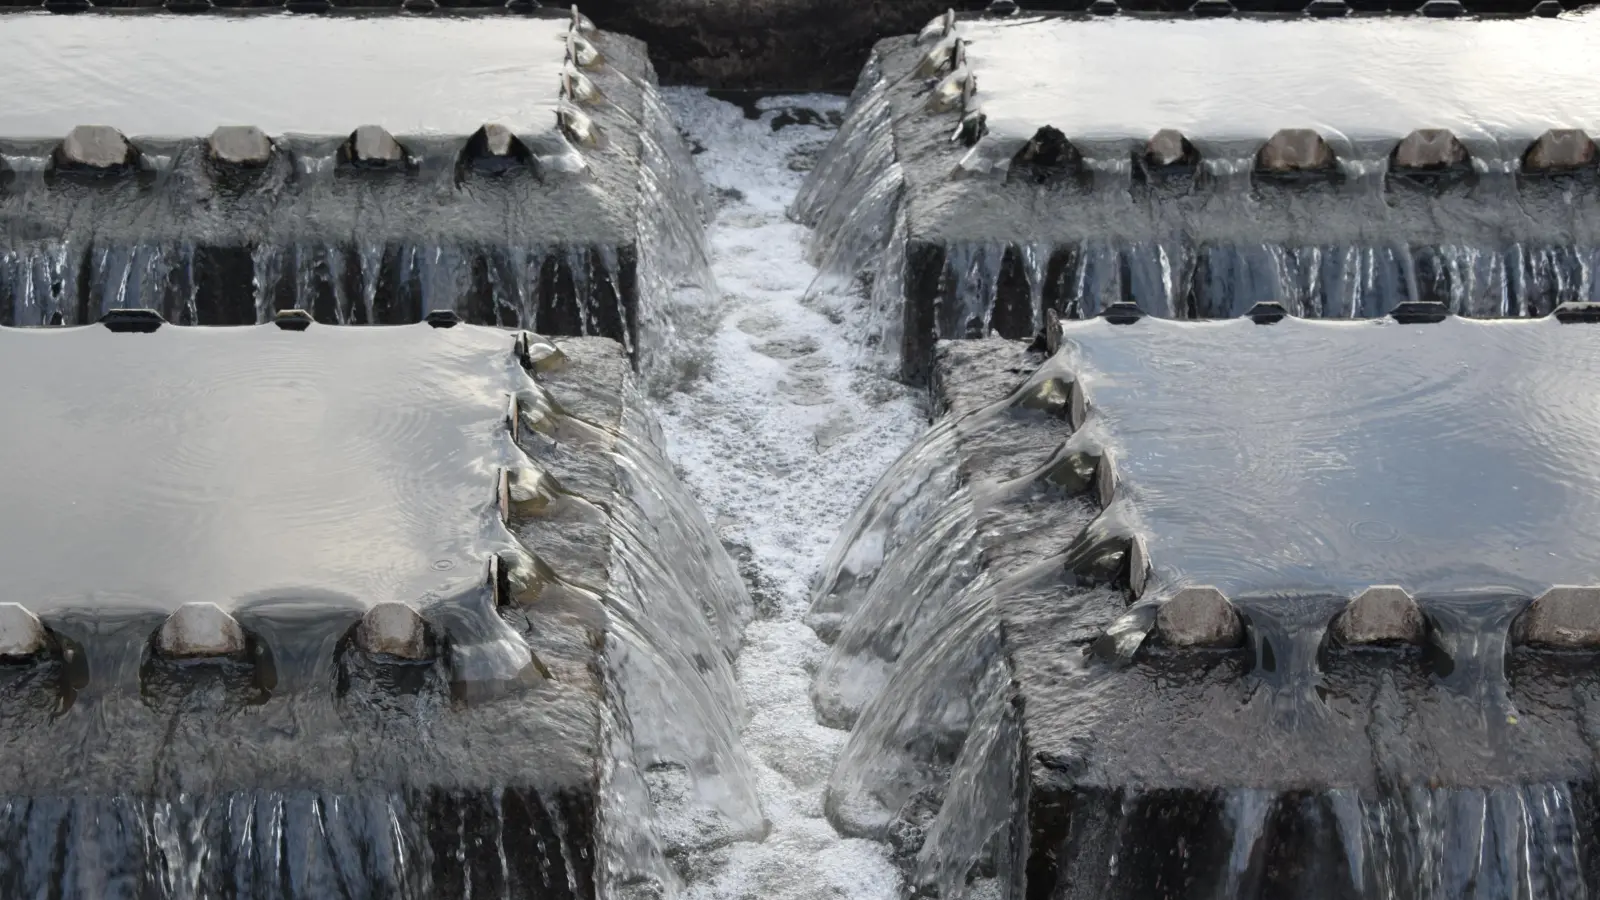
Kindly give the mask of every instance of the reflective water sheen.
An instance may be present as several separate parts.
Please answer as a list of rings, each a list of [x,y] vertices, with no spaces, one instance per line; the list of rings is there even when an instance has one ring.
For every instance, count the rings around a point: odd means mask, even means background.
[[[1600,18],[1589,12],[1556,20],[1533,18],[1480,21],[1445,21],[1416,17],[1301,21],[1141,19],[1134,18],[973,20],[960,22],[957,32],[969,41],[966,59],[978,82],[976,97],[995,145],[984,154],[1006,161],[1044,125],[1054,125],[1070,139],[1135,137],[1143,141],[1162,129],[1175,128],[1194,141],[1265,140],[1282,128],[1312,128],[1335,140],[1401,139],[1417,128],[1447,128],[1471,147],[1493,148],[1499,140],[1527,142],[1550,128],[1600,128],[1600,106],[1583,85],[1584,61],[1600,50]]]
[[[417,326],[379,329],[161,329],[152,334],[116,334],[102,328],[0,331],[0,359],[15,390],[3,404],[16,429],[6,451],[4,593],[39,614],[55,642],[47,655],[0,664],[0,713],[11,726],[0,784],[0,826],[14,852],[0,853],[0,893],[38,897],[60,889],[111,898],[496,896],[505,898],[672,895],[681,887],[669,856],[763,836],[767,826],[738,734],[746,713],[730,668],[752,605],[731,561],[675,478],[620,347],[605,340],[534,341],[538,371],[527,370],[507,330]],[[236,615],[251,644],[244,655],[195,663],[157,659],[151,640],[168,610],[194,599],[216,603]],[[353,647],[350,630],[368,605],[391,599],[419,610],[434,641],[431,659],[412,663],[372,656]]]
[[[1592,377],[1600,360],[1588,329],[1555,322],[1499,323],[1451,319],[1437,325],[1287,321],[1264,327],[1245,320],[1186,325],[1151,319],[1123,328],[1100,321],[1066,324],[1063,365],[1074,373],[1089,399],[1091,421],[1115,456],[1119,501],[1105,514],[1147,535],[1157,594],[1182,584],[1212,584],[1229,593],[1315,587],[1339,593],[1373,584],[1398,584],[1421,594],[1501,585],[1537,594],[1551,584],[1588,584],[1600,577],[1600,553],[1578,538],[1600,514],[1600,471],[1588,462],[1600,443],[1600,407]]]
[[[205,600],[232,606],[248,598],[291,598],[326,590],[364,606],[477,587],[485,553],[510,546],[496,510],[495,473],[521,456],[503,427],[509,395],[527,387],[504,332],[419,325],[373,334],[327,327],[293,333],[275,328],[182,330],[168,327],[147,335],[115,334],[102,327],[56,331],[0,329],[0,370],[13,389],[4,401],[10,436],[0,447],[0,467],[12,474],[1,487],[0,562],[8,592],[42,614],[76,605],[168,610],[186,601]]]
[[[470,134],[486,123],[498,123],[520,134],[553,130],[569,21],[561,18],[310,18],[293,14],[195,17],[167,15],[63,17],[41,12],[7,12],[5,23],[7,52],[0,56],[0,83],[6,83],[8,100],[0,114],[0,135],[7,139],[60,139],[78,125],[111,125],[131,137],[201,137],[221,125],[254,125],[270,135],[348,135],[360,125],[380,125],[395,135]]]

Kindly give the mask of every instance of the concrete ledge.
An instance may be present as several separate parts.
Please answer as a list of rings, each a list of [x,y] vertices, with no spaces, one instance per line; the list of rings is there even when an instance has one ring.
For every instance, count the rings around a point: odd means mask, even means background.
[[[121,133],[112,127],[101,125],[86,125],[74,128],[57,148],[53,156],[53,162],[56,168],[63,171],[108,174],[127,173],[137,166],[138,153]]]
[[[0,603],[0,659],[30,659],[45,651],[48,647],[48,636],[37,616],[18,603]]]
[[[1547,111],[1529,123],[1524,102],[1498,113],[1487,96],[1480,116],[1441,123],[1399,121],[1355,106],[1295,111],[1299,118],[1331,122],[1322,133],[1282,119],[1277,105],[1244,97],[1227,126],[1188,123],[1183,109],[1215,102],[1199,92],[1175,102],[1158,88],[1126,90],[1123,114],[1077,107],[1076,91],[1053,91],[1050,85],[1087,84],[1103,76],[1094,47],[1140,32],[1157,49],[1147,84],[1182,86],[1189,78],[1171,70],[1186,48],[1268,27],[1315,53],[1318,34],[1350,37],[1357,32],[1338,23],[1147,22],[1108,23],[1044,13],[1036,23],[968,15],[930,19],[917,36],[894,37],[876,45],[838,138],[811,175],[793,214],[814,226],[812,256],[832,279],[871,275],[901,286],[900,371],[915,383],[929,377],[934,338],[1034,338],[1049,314],[1084,319],[1125,304],[1164,318],[1227,318],[1273,303],[1296,317],[1377,318],[1408,302],[1440,303],[1451,314],[1473,317],[1538,317],[1564,303],[1588,300],[1577,286],[1600,239],[1587,200],[1600,177],[1592,134],[1553,127],[1585,110]],[[1512,84],[1516,22],[1397,22],[1422,56],[1449,52],[1433,32],[1469,27],[1493,45],[1491,81]],[[1224,53],[1182,62],[1223,79],[1245,77]],[[1396,68],[1398,96],[1422,102],[1427,85]],[[1055,60],[1033,89],[1023,88],[1024,58]],[[1484,134],[1481,121],[1515,122],[1507,134]],[[1538,213],[1508,217],[1505,195]],[[892,241],[876,255],[860,247]],[[939,79],[941,87],[924,91],[923,79]]]
[[[176,659],[213,658],[236,656],[246,651],[246,635],[237,620],[214,603],[204,602],[191,602],[178,607],[163,624],[157,636],[156,650],[164,656]]]
[[[1600,649],[1600,586],[1556,586],[1537,598],[1518,620],[1516,630],[1518,640],[1523,643],[1561,649],[1584,650]]]
[[[249,167],[265,166],[270,160],[273,152],[273,143],[264,132],[253,126],[220,126],[212,134],[208,141],[211,157],[215,161],[230,165]]]
[[[1237,612],[1224,595],[1214,587],[1203,586],[1183,588],[1161,604],[1156,615],[1156,632],[1167,645],[1176,648],[1212,648],[1225,649],[1237,647],[1243,642],[1244,628]]]
[[[99,405],[45,401],[11,410],[32,439],[5,442],[5,465],[28,459],[41,478],[0,487],[1,505],[30,530],[25,548],[10,531],[0,563],[0,594],[41,597],[33,610],[0,603],[0,716],[9,724],[0,806],[30,813],[0,818],[0,868],[12,889],[31,895],[74,884],[163,878],[182,852],[142,837],[166,826],[217,841],[214,851],[185,863],[188,883],[211,895],[403,896],[411,884],[453,896],[593,900],[609,877],[662,886],[674,876],[637,858],[615,856],[611,822],[676,853],[716,840],[759,839],[766,829],[736,730],[741,702],[729,665],[753,608],[731,561],[664,461],[620,344],[599,338],[559,339],[456,323],[452,327],[199,329],[168,325],[148,333],[0,329],[0,363]],[[710,788],[716,803],[686,802],[706,832],[655,835],[650,793],[632,778],[636,727],[652,759]],[[104,549],[93,568],[56,565],[54,534],[74,534]],[[123,456],[117,467],[87,465],[101,441],[55,440],[59,428],[92,429]],[[76,747],[94,766],[62,765],[61,746]],[[521,472],[500,501],[495,470]],[[52,465],[72,469],[77,479],[53,478]]]
[[[1334,623],[1333,633],[1340,642],[1348,646],[1357,646],[1375,644],[1422,644],[1426,636],[1425,620],[1416,602],[1403,588],[1386,584],[1367,589],[1354,599]]]
[[[355,634],[356,643],[365,653],[383,655],[409,660],[423,660],[431,655],[431,637],[427,623],[416,610],[406,604],[387,602],[376,605],[368,610],[357,627]]]

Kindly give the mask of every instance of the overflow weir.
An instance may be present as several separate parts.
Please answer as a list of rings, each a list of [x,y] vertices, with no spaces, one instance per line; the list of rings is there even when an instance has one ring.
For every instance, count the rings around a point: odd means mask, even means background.
[[[813,228],[811,302],[850,319],[862,346],[906,382],[929,384],[937,414],[930,430],[885,473],[832,546],[806,619],[829,648],[810,685],[818,721],[850,732],[823,799],[827,817],[843,833],[889,843],[913,896],[1058,900],[1583,898],[1600,885],[1594,653],[1600,649],[1600,558],[1581,544],[1592,526],[1595,338],[1600,113],[1577,68],[1600,42],[1594,14],[1492,19],[1235,16],[1226,2],[1177,17],[1034,13],[996,2],[985,15],[948,14],[874,48],[840,130],[790,209]]]
[[[1311,19],[949,15],[931,22],[919,35],[881,41],[860,78],[844,128],[795,204],[794,214],[815,227],[812,256],[829,274],[818,289],[866,277],[872,296],[860,323],[863,339],[912,380],[926,380],[937,338],[1041,335],[1047,314],[1090,317],[1117,301],[1133,302],[1149,314],[1179,318],[1237,317],[1259,302],[1278,302],[1296,317],[1380,317],[1404,301],[1440,301],[1454,314],[1473,317],[1538,317],[1564,302],[1596,300],[1595,255],[1600,242],[1594,197],[1600,113],[1572,64],[1600,47],[1600,18],[1584,12],[1559,19],[1513,18],[1465,21],[1410,17]]]
[[[0,330],[11,437],[4,443],[0,561],[0,708],[9,728],[0,775],[0,892],[9,897],[195,898],[199,897],[584,898],[672,888],[665,855],[697,842],[760,838],[765,828],[737,734],[744,708],[729,669],[752,604],[729,558],[672,474],[619,344],[598,338],[555,339],[446,321],[385,329],[335,328],[305,321],[224,330],[163,326],[149,313],[126,313],[100,327]]]
[[[0,76],[13,100],[0,115],[0,325],[88,324],[112,309],[149,307],[174,324],[261,324],[283,309],[302,309],[326,324],[416,323],[430,310],[453,310],[467,322],[618,339],[632,351],[674,330],[691,331],[714,291],[706,269],[698,184],[639,42],[599,31],[577,12],[525,15],[463,14],[435,21],[391,15],[174,14],[129,10],[64,17],[41,12],[7,12],[4,23],[11,51],[0,57]],[[651,363],[672,355],[666,347],[651,347]]]
[[[812,690],[822,720],[853,729],[827,790],[828,816],[847,833],[892,841],[904,858],[914,890],[954,899],[984,880],[1001,896],[1060,900],[1098,898],[1585,897],[1598,878],[1594,651],[1600,647],[1600,560],[1582,537],[1596,517],[1589,450],[1600,438],[1591,402],[1596,345],[1591,327],[1571,317],[1493,324],[1439,315],[1432,320],[1172,322],[1132,314],[1057,325],[1049,357],[998,339],[940,343],[935,390],[944,415],[880,481],[833,548],[810,618],[832,645]]]

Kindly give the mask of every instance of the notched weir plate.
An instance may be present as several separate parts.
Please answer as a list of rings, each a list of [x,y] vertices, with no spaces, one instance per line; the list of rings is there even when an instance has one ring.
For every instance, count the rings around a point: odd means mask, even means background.
[[[1314,322],[1309,320],[1178,322],[1147,317],[1119,325],[1105,319],[1058,325],[1059,352],[1043,360],[1018,341],[944,341],[934,382],[945,415],[886,475],[848,524],[813,597],[812,620],[832,646],[812,688],[820,716],[854,727],[826,792],[829,818],[848,833],[894,840],[918,889],[960,890],[975,872],[1049,900],[1209,896],[1353,900],[1383,888],[1401,896],[1456,897],[1467,883],[1493,884],[1493,895],[1584,896],[1600,872],[1585,850],[1594,839],[1592,700],[1600,674],[1600,558],[1586,541],[1600,517],[1593,457],[1600,444],[1594,339],[1587,326],[1557,321]]]
[[[702,244],[698,183],[658,95],[643,45],[564,11],[518,15],[465,14],[437,20],[390,14],[307,17],[262,12],[194,17],[134,10],[130,14],[6,14],[4,26],[16,52],[0,55],[0,77],[10,99],[0,114],[0,325],[83,325],[116,308],[149,307],[179,325],[233,325],[266,322],[279,310],[300,308],[326,324],[406,324],[445,308],[474,324],[533,328],[545,334],[605,336],[637,349],[640,296],[667,297],[640,284],[710,286]]]

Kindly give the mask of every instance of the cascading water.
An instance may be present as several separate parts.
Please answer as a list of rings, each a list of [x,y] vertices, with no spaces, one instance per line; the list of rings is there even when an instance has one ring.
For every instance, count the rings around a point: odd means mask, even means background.
[[[722,845],[732,840],[761,840],[767,828],[750,765],[737,734],[748,715],[727,663],[738,655],[743,628],[752,612],[747,592],[722,547],[711,539],[710,526],[679,486],[662,451],[661,433],[638,395],[629,396],[614,440],[623,503],[613,508],[617,529],[608,603],[615,638],[607,645],[607,666],[615,678],[620,710],[605,726],[616,754],[601,792],[611,803],[600,810],[606,852],[601,896],[620,896],[640,885],[653,896],[675,896],[681,888],[677,872],[665,857]],[[662,545],[677,548],[670,556],[658,553]]]
[[[904,179],[895,157],[892,114],[882,72],[873,57],[859,76],[851,101],[851,113],[820,157],[788,210],[791,217],[813,228],[807,259],[820,270],[805,292],[810,303],[825,303],[832,297],[862,344],[883,367],[893,369],[902,337],[901,317],[906,223],[901,209]],[[852,299],[858,279],[870,281],[870,303],[862,304]],[[847,195],[854,202],[840,202]]]
[[[507,422],[522,442],[499,459],[507,521],[486,517],[504,571],[432,612],[450,632],[449,670],[402,676],[350,651],[361,609],[241,608],[240,617],[272,665],[236,660],[196,691],[183,687],[186,669],[149,663],[156,618],[50,620],[76,637],[46,672],[0,671],[0,695],[60,684],[60,708],[13,702],[19,728],[83,728],[76,745],[111,748],[60,763],[58,740],[33,755],[0,812],[0,893],[29,895],[736,898],[1051,897],[1543,898],[1588,896],[1595,790],[1568,762],[1591,757],[1600,729],[1584,718],[1561,751],[1533,745],[1538,692],[1587,696],[1595,686],[1581,665],[1524,649],[1517,630],[1537,578],[1502,590],[1419,594],[1428,646],[1353,650],[1332,637],[1343,594],[1242,591],[1259,569],[1220,583],[1241,623],[1240,647],[1191,653],[1172,642],[1154,597],[1218,557],[1245,517],[1219,514],[1184,565],[1154,536],[1155,496],[1247,497],[1195,483],[1142,496],[1109,387],[1013,343],[944,345],[933,380],[940,420],[918,441],[915,399],[873,370],[901,370],[919,340],[1043,335],[1054,315],[1088,318],[1124,300],[1165,319],[1233,318],[1264,302],[1306,318],[1378,318],[1404,300],[1436,300],[1462,316],[1526,317],[1599,295],[1584,174],[1522,171],[1528,141],[1471,141],[1471,168],[1418,180],[1380,147],[1335,139],[1336,167],[1280,179],[1260,174],[1261,141],[1181,144],[1201,157],[1157,167],[1142,141],[1078,141],[1066,166],[1040,163],[1042,128],[1022,156],[993,104],[988,139],[955,117],[920,136],[903,99],[940,106],[943,91],[873,55],[836,139],[822,149],[835,98],[767,98],[740,112],[697,92],[669,92],[627,66],[595,78],[639,101],[595,114],[603,139],[563,106],[564,142],[637,146],[637,172],[587,172],[571,145],[538,159],[539,189],[603,192],[629,223],[618,241],[547,234],[518,191],[469,171],[478,139],[408,139],[405,182],[350,172],[343,141],[282,138],[269,169],[295,214],[245,241],[208,242],[178,226],[205,215],[195,184],[217,180],[200,142],[141,141],[139,174],[121,187],[60,179],[49,147],[5,145],[1,167],[0,320],[19,325],[84,324],[109,311],[149,306],[176,323],[263,323],[292,308],[340,326],[405,321],[445,308],[472,322],[619,339],[641,375],[637,389],[615,358],[599,369],[582,341],[540,348]],[[1007,195],[996,216],[1047,207],[1071,213],[1044,231],[927,226],[929,213],[963,208],[917,179],[933,146],[960,178]],[[1229,731],[1292,734],[1227,757],[1236,773],[1200,790],[1184,780],[1211,763],[1136,728],[1165,714],[1173,734],[1226,749]],[[1336,437],[1294,454],[1298,418],[1238,457],[1269,481],[1300,465],[1325,478]],[[111,784],[119,738],[152,730],[151,714],[168,728],[147,743],[149,781],[86,792],[38,790],[38,784]],[[1434,733],[1488,749],[1452,781],[1426,780]],[[1353,740],[1340,727],[1362,715],[1371,764],[1353,785],[1327,775]],[[1388,535],[1381,520],[1322,537],[1347,562]],[[1318,542],[1284,526],[1272,572],[1303,571]],[[396,227],[452,196],[473,208],[425,232]],[[1534,526],[1484,546],[1476,566],[1516,557]],[[1389,225],[1423,209],[1446,226],[1400,239]],[[1490,417],[1524,382],[1505,378],[1474,407]],[[1550,521],[1582,526],[1575,502],[1547,503]],[[1220,385],[1261,384],[1213,363],[1200,369]],[[495,614],[501,589],[523,597],[532,614]],[[294,768],[309,760],[351,773],[328,783]],[[535,697],[509,714],[492,704],[532,684]],[[1211,728],[1187,711],[1222,705],[1233,717]],[[1456,433],[1429,457],[1461,470]],[[1503,783],[1478,776],[1511,758],[1526,765]],[[1516,235],[1484,209],[1526,211]],[[1180,442],[1192,465],[1215,429]],[[672,127],[677,117],[699,142],[692,160]],[[1473,500],[1504,501],[1491,472]],[[370,776],[391,770],[421,774],[403,786]],[[96,677],[81,685],[73,665],[86,652]],[[1570,439],[1575,416],[1541,422]],[[584,220],[576,200],[557,220]]]
[[[94,527],[109,528],[94,566],[63,579],[52,529],[93,530],[19,483],[8,489],[8,577],[26,592],[54,638],[0,668],[0,701],[14,725],[0,823],[16,852],[0,855],[0,887],[7,895],[136,897],[505,896],[677,895],[679,880],[667,857],[763,836],[767,824],[738,732],[747,716],[730,667],[753,609],[736,569],[664,459],[659,432],[614,343],[571,339],[557,345],[493,329],[416,327],[378,330],[171,329],[135,336],[98,329],[5,332],[8,363],[50,384],[14,407],[34,437],[8,445],[14,463],[60,486],[55,469],[83,470],[74,488],[95,496]],[[200,595],[228,604],[244,649],[170,659],[163,599]],[[428,637],[402,662],[365,649],[366,604],[392,598],[414,605]],[[105,408],[84,420],[61,396],[86,397],[85,380],[128,420],[118,424]],[[94,463],[111,433],[127,459],[119,468]],[[278,466],[302,475],[276,487],[253,477]],[[162,506],[159,526],[127,527],[151,502]],[[166,435],[194,415],[187,443],[173,450]],[[186,363],[169,371],[150,362],[178,349]],[[103,373],[139,371],[113,391]],[[172,560],[171,545],[203,551]],[[121,480],[114,503],[103,477]]]
[[[736,107],[695,91],[668,90],[667,100],[698,149],[694,162],[717,207],[709,231],[712,266],[728,303],[707,346],[707,377],[681,394],[658,400],[673,459],[737,556],[757,598],[758,616],[746,631],[736,670],[751,715],[742,732],[771,829],[762,843],[735,842],[709,852],[679,856],[690,898],[726,900],[754,896],[800,900],[893,900],[901,882],[878,843],[839,834],[828,822],[823,789],[845,733],[818,723],[809,698],[811,676],[826,650],[804,623],[808,586],[852,504],[913,436],[920,417],[908,390],[857,368],[850,324],[834,321],[801,301],[817,272],[804,258],[805,229],[784,217],[809,163],[832,134],[820,125],[841,108],[836,97],[777,97],[760,100],[748,118]],[[863,527],[917,528],[909,514],[902,523]]]
[[[1042,364],[1020,345],[997,341],[944,345],[935,383],[948,411],[871,492],[831,552],[812,616],[834,645],[816,680],[819,717],[839,717],[843,697],[862,705],[828,788],[828,815],[843,831],[889,841],[913,884],[947,898],[978,891],[1068,898],[1203,896],[1571,898],[1591,891],[1592,727],[1582,693],[1594,675],[1578,658],[1540,652],[1526,610],[1551,580],[1587,583],[1583,551],[1524,558],[1523,547],[1561,545],[1560,532],[1537,537],[1534,522],[1575,514],[1542,487],[1549,444],[1512,424],[1520,415],[1551,420],[1570,443],[1588,432],[1566,386],[1525,372],[1530,360],[1586,356],[1587,332],[1552,320],[1540,323],[1209,325],[1075,323],[1061,330],[1064,350]],[[1344,623],[1353,593],[1386,578],[1416,590],[1424,647],[1364,647]],[[1420,484],[1473,469],[1440,440],[1466,419],[1458,398],[1522,437],[1477,431],[1462,452],[1522,444],[1528,468],[1498,467],[1499,487],[1476,492]],[[1193,597],[1193,583],[1221,585],[1241,623],[1238,649],[1197,654],[1174,641]],[[1267,395],[1245,369],[1311,367],[1312,345],[1347,361],[1371,354],[1389,361],[1384,384],[1296,383]],[[1433,450],[1426,477],[1389,472],[1392,493],[1381,500],[1341,486],[1344,471],[1372,466],[1426,432]],[[1469,383],[1510,366],[1523,374],[1493,400]],[[1283,390],[1305,398],[1314,417],[1276,415]],[[1431,352],[1471,357],[1481,373],[1445,364]],[[1515,549],[1487,534],[1500,527],[1519,533]],[[1482,545],[1452,536],[1470,518]],[[1322,557],[1312,546],[1339,543],[1347,533],[1355,542]],[[1398,496],[1416,489],[1434,499],[1414,504]],[[1195,360],[1190,339],[1218,350]],[[950,560],[978,560],[952,578]],[[1212,440],[1233,448],[1219,456],[1203,449]],[[1300,524],[1261,530],[1273,516]],[[1209,424],[1225,408],[1230,428]],[[1568,488],[1586,475],[1556,476]]]
[[[194,238],[103,246],[87,222],[83,232],[5,250],[0,260],[8,320],[17,325],[80,324],[117,308],[153,308],[179,324],[268,322],[278,309],[303,309],[332,324],[415,321],[432,309],[451,309],[470,321],[582,334],[614,334],[649,360],[646,376],[673,379],[655,369],[693,373],[693,347],[716,296],[706,265],[694,185],[671,173],[680,165],[666,148],[679,142],[656,110],[640,126],[642,182],[637,199],[639,267],[610,247],[554,246],[521,242],[515,235],[526,230],[509,204],[495,230],[504,236],[492,241],[469,238],[447,244],[435,238],[395,239],[382,223],[395,198],[392,185],[348,184],[334,172],[332,149],[309,147],[304,151],[329,154],[295,181],[298,202],[315,222],[316,211],[348,205],[371,212],[354,216],[351,235],[314,242],[292,235],[269,238],[233,254]],[[408,189],[421,196],[456,191],[455,162],[466,142],[443,142],[421,157]],[[229,265],[244,270],[237,280],[252,285],[251,297],[221,301],[206,278],[230,278]],[[14,188],[18,205],[56,202],[59,194],[40,177]],[[188,169],[203,163],[201,148],[189,147],[177,164]],[[636,315],[623,304],[635,295],[642,301]],[[157,235],[165,226],[153,220],[143,230]],[[378,238],[363,238],[364,217]],[[647,354],[637,341],[652,343]]]
[[[659,394],[694,378],[718,298],[707,264],[699,185],[639,44],[567,14],[539,13],[505,21],[467,15],[432,24],[388,16],[353,16],[320,23],[291,17],[131,17],[120,34],[107,17],[15,16],[26,54],[0,62],[15,90],[49,98],[0,118],[0,322],[23,326],[90,323],[112,309],[151,308],[175,323],[212,325],[266,323],[280,310],[302,309],[323,323],[406,324],[437,310],[453,310],[466,322],[617,339],[633,354],[646,386]],[[106,110],[61,86],[79,83],[82,46],[96,47],[95,66],[123,67],[115,127],[85,125]],[[285,69],[284,59],[297,61],[283,88],[322,76],[345,79],[337,98],[291,111],[252,72]],[[156,89],[215,79],[216,71],[234,73],[209,104],[172,103]],[[93,135],[127,150],[115,166],[78,165],[68,151]],[[360,48],[335,74],[303,53],[328,43]],[[153,45],[180,38],[197,48],[181,62],[147,53],[139,39]],[[241,28],[249,30],[248,52],[219,57]],[[228,126],[202,138],[231,116],[249,116],[256,128]],[[477,56],[480,66],[460,67],[463,51]]]
[[[1319,31],[1316,23],[1163,23],[1020,16],[1010,20],[936,20],[919,40],[897,39],[880,44],[862,75],[838,141],[812,175],[793,211],[815,229],[811,251],[823,270],[818,293],[860,280],[872,283],[871,302],[850,306],[864,348],[915,381],[926,377],[933,341],[952,338],[1036,337],[1050,311],[1067,318],[1092,317],[1116,302],[1133,302],[1148,314],[1176,318],[1240,317],[1258,303],[1279,303],[1292,315],[1317,318],[1378,318],[1406,301],[1440,301],[1452,313],[1473,317],[1530,317],[1596,298],[1592,148],[1583,132],[1560,130],[1590,115],[1582,102],[1569,108],[1523,100],[1527,75],[1507,63],[1516,53],[1491,53],[1481,74],[1482,97],[1436,114],[1419,101],[1433,88],[1408,70],[1334,73],[1315,67],[1286,68],[1299,91],[1274,82],[1269,103],[1242,62],[1223,56],[1190,59],[1188,48],[1239,41],[1239,57],[1323,54],[1345,41],[1392,40],[1420,55],[1436,52],[1440,35],[1415,23],[1345,23]],[[1529,31],[1587,46],[1594,22],[1587,18],[1558,28],[1527,22],[1474,25],[1473,37],[1510,48]],[[1085,65],[1115,45],[1133,57],[1166,40],[1176,49],[1151,61],[1145,78],[1118,80]],[[1325,123],[1320,135],[1280,118],[1302,107],[1304,120]],[[1217,92],[1221,82],[1239,87],[1239,97]],[[1022,61],[1055,59],[1044,71]]]

